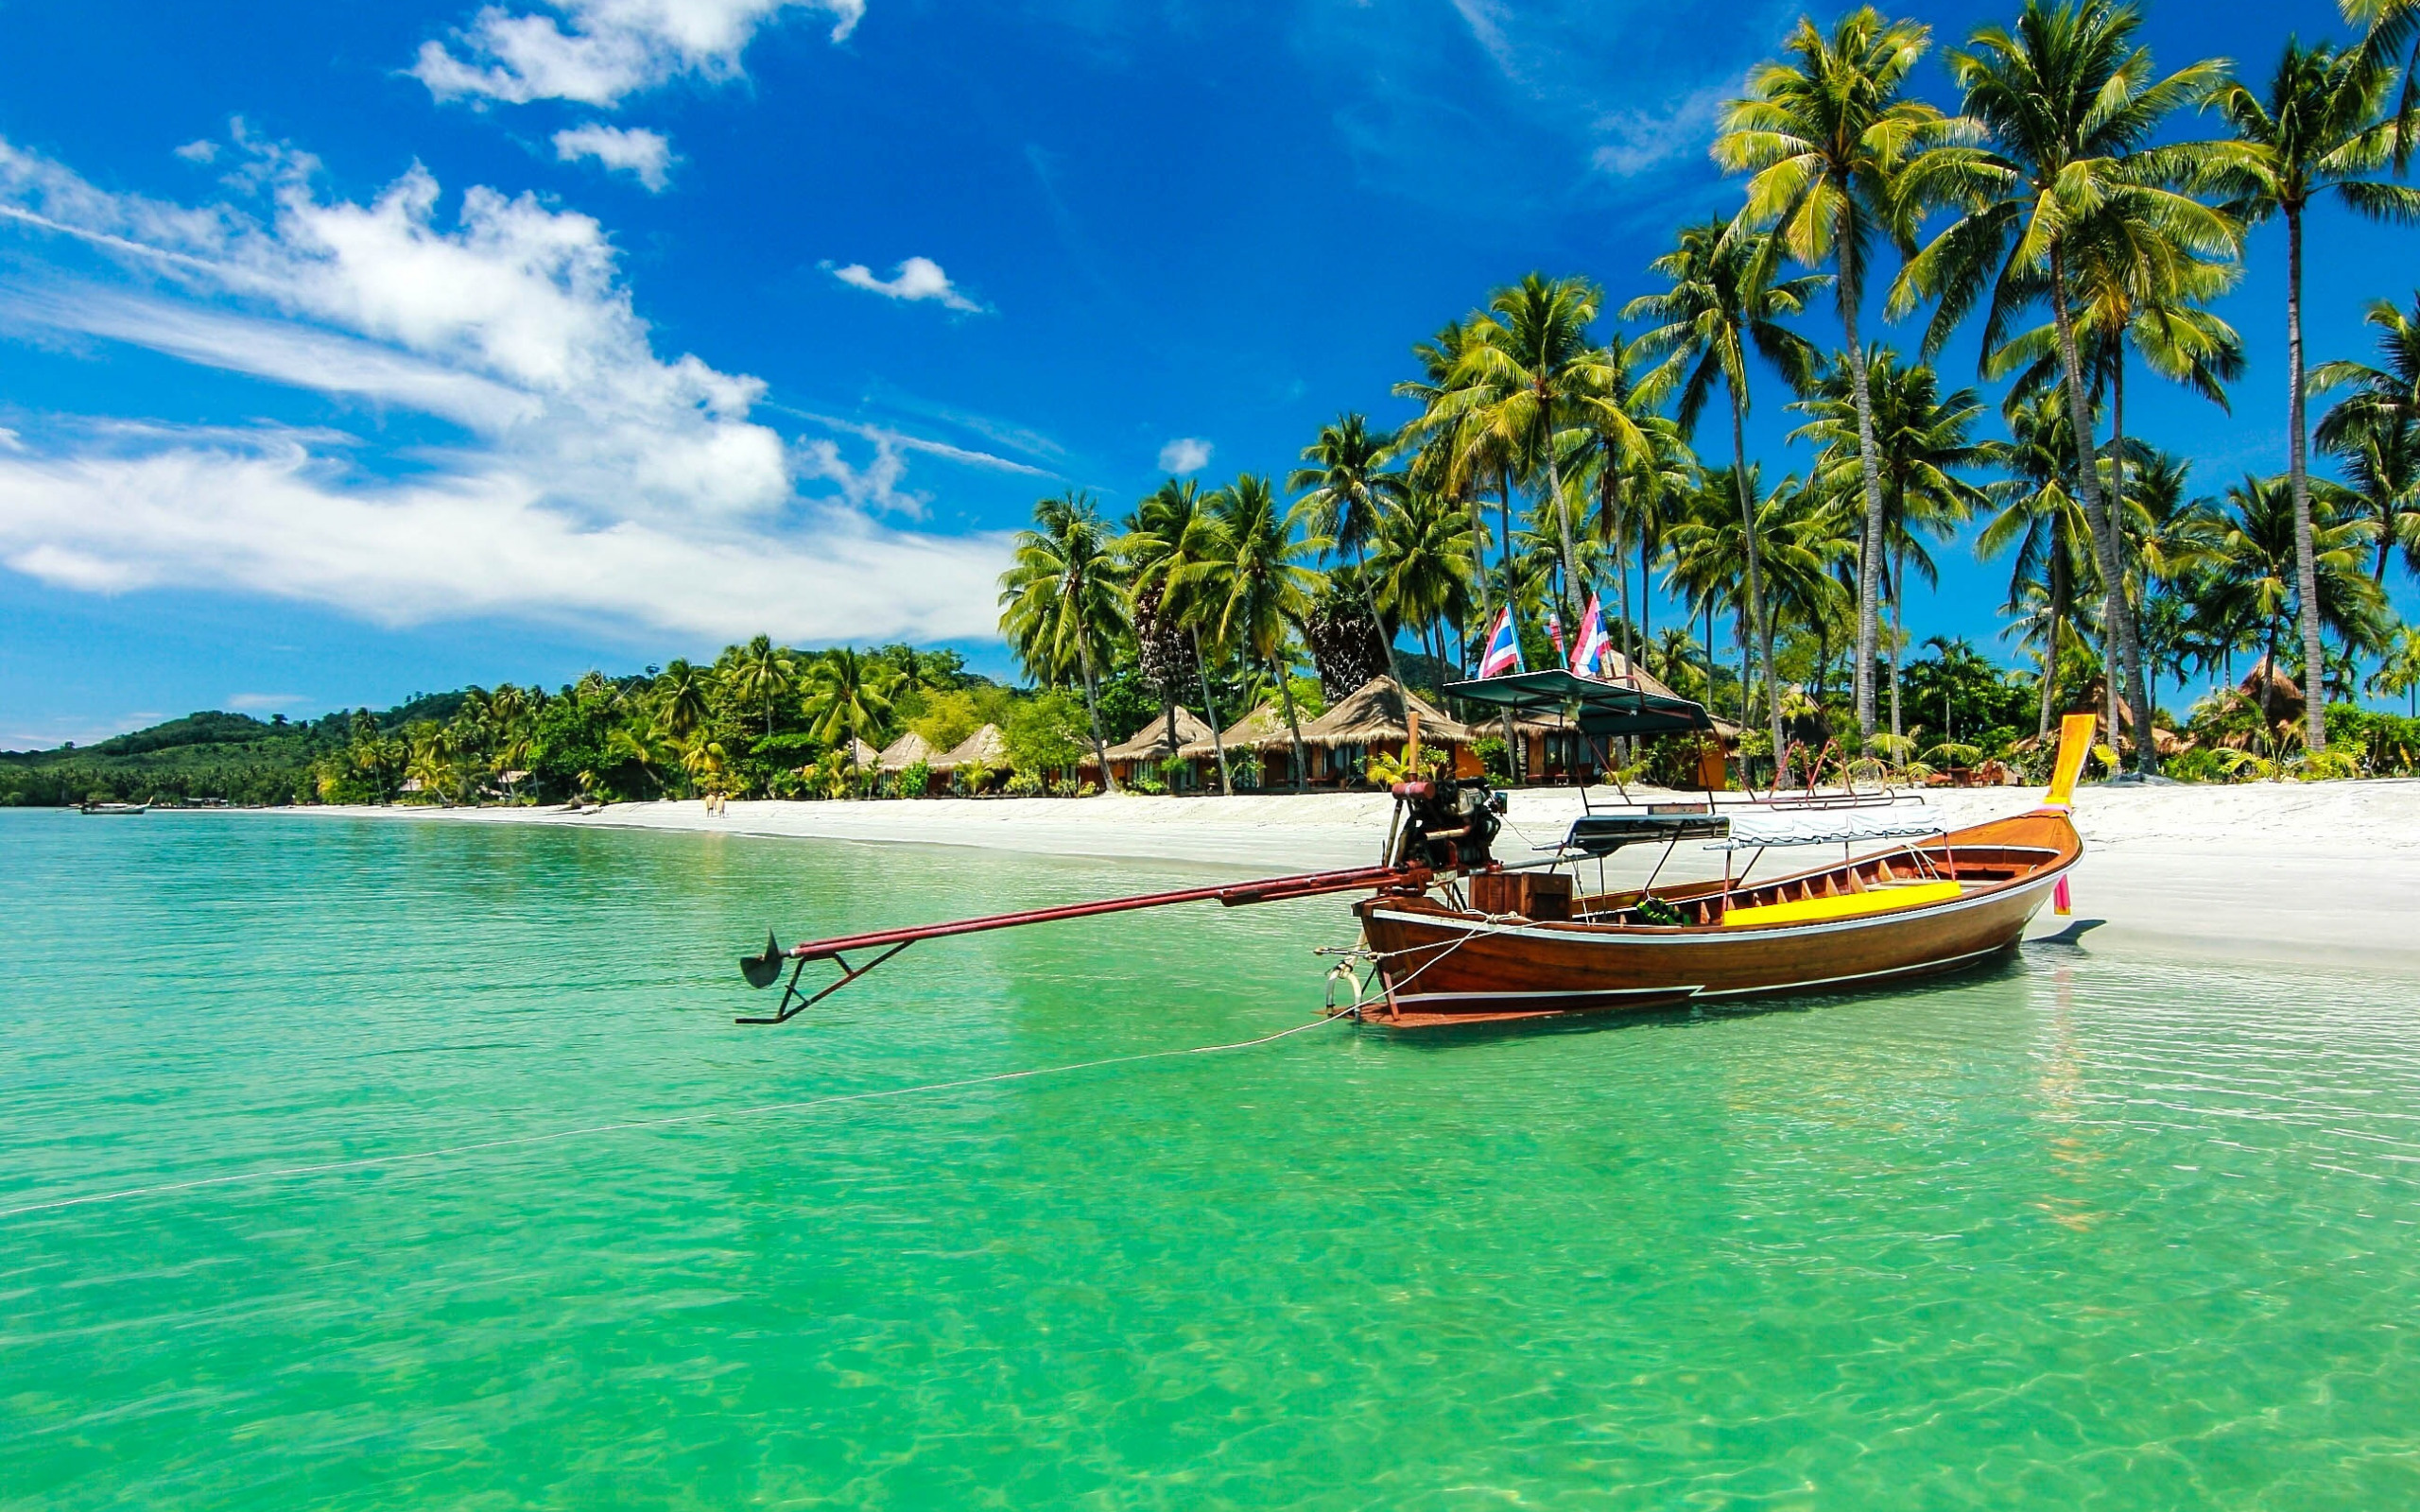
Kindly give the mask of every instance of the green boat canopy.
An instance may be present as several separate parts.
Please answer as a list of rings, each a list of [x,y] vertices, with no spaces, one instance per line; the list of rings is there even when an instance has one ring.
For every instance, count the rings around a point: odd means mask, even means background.
[[[1451,697],[1532,718],[1559,718],[1589,737],[1627,737],[1713,731],[1716,726],[1703,707],[1641,676],[1636,681],[1587,679],[1558,667],[1446,685],[1441,692]]]

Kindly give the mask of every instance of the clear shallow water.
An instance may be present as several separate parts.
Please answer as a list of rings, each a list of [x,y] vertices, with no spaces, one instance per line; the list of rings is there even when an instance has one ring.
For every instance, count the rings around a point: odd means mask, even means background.
[[[2420,1503],[2420,1003],[2407,981],[2156,965],[2038,945],[2007,969],[1938,988],[1715,1019],[1409,1041],[1337,1024],[1248,1050],[0,1216],[0,1506],[1169,1506],[2375,1507]],[[174,814],[112,820],[0,813],[0,1206],[1236,1040],[1301,1023],[1322,994],[1309,946],[1345,937],[1338,902],[1147,916],[922,946],[786,1029],[744,1029],[734,957],[769,922],[833,931],[1172,883],[1200,873],[1115,863],[626,833]]]

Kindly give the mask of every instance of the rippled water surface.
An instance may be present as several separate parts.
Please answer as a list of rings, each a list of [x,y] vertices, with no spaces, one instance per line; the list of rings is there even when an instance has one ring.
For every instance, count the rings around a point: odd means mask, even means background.
[[[0,836],[0,1506],[24,1507],[1171,1506],[2382,1507],[2420,1505],[2420,1003],[2407,981],[2132,961],[2055,944],[1949,987],[1716,1018],[1414,1040],[1333,1024],[1261,1047],[770,1111],[740,1110],[1253,1038],[1305,1022],[1322,997],[1312,946],[1348,937],[1338,902],[1102,920],[923,946],[786,1029],[749,1029],[732,958],[769,922],[830,932],[1193,880],[1174,868],[706,836],[165,813],[121,820],[8,812]],[[448,1148],[435,1158],[36,1208],[90,1194]],[[733,1116],[572,1133],[717,1109]]]

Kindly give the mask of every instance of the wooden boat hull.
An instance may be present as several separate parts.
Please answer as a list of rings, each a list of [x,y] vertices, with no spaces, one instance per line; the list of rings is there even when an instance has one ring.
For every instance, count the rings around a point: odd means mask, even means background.
[[[1980,878],[1958,898],[1817,922],[1736,927],[1714,922],[1668,926],[1493,919],[1425,897],[1379,896],[1359,904],[1367,944],[1377,954],[1385,1002],[1362,1005],[1373,1022],[1412,1027],[1571,1013],[1654,1009],[1701,1001],[1732,1001],[1867,988],[1978,965],[2012,948],[2083,849],[2064,811],[2044,810],[1959,832],[1919,849],[1946,875]],[[1776,878],[1727,895],[1720,883],[1669,893],[1720,907],[1720,901],[1838,879],[1872,861]]]

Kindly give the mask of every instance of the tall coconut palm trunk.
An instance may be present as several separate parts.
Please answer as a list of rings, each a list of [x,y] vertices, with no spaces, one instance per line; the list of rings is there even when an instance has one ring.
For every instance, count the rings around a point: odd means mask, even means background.
[[[1890,584],[1893,633],[1889,658],[1891,716],[1892,731],[1894,742],[1906,738],[1902,716],[1902,649],[1905,641],[1904,625],[1904,595],[1906,585],[1906,548],[1903,543],[1893,553]]]
[[[2079,489],[2097,560],[2105,583],[2122,585],[2124,578],[2118,530],[2099,484],[2096,448],[2072,311],[2066,298],[2067,283],[2063,253],[2054,248],[2051,256],[2050,281],[2054,317],[2079,462]],[[2152,719],[2131,608],[2121,588],[2110,597],[2104,639],[2114,649],[2113,677],[2122,674],[2138,730],[2146,733],[2136,746],[2137,769],[2149,770],[2152,759],[2148,733]]]
[[[1284,674],[1273,652],[1268,660],[1268,668],[1279,690],[1291,739],[1292,760],[1292,786],[1297,793],[1303,792],[1306,786],[1307,760],[1290,688],[1290,680]]]
[[[1570,627],[1566,633],[1576,639],[1582,608],[1582,580],[1579,573],[1575,538],[1571,527],[1570,515],[1561,487],[1559,470],[1552,456],[1551,434],[1548,442],[1547,469],[1550,504],[1557,524],[1564,565],[1562,599],[1565,624]]]
[[[1089,729],[1097,763],[1101,774],[1104,792],[1115,796],[1120,791],[1106,757],[1106,744],[1098,713],[1096,674],[1088,638],[1080,632],[1077,638],[1080,669],[1082,675]]]
[[[2311,510],[2307,465],[2306,402],[2301,305],[2303,257],[2303,220],[2298,207],[2286,211],[2289,245],[2289,290],[2290,469],[2292,488],[2300,628],[2305,665],[2306,748],[2314,751],[2325,748],[2323,656]]]
[[[1877,465],[1867,361],[1860,340],[1858,323],[1861,274],[1851,239],[1840,243],[1840,293],[1858,437],[1860,474],[1865,505],[1859,560],[1859,604],[1855,696],[1860,737],[1870,742],[1876,724],[1874,675],[1879,634],[1879,598],[1885,530],[1884,503]],[[1893,735],[1898,733],[1894,670]]]
[[[1765,662],[1763,668],[1772,751],[1777,775],[1784,754],[1778,690],[1772,664],[1772,630],[1763,601],[1761,554],[1756,533],[1755,507],[1749,486],[1744,445],[1744,399],[1736,389],[1730,394],[1735,452],[1735,482],[1740,504],[1749,593],[1748,603],[1749,625],[1761,644]],[[1754,714],[1745,702],[1745,644],[1743,636],[1743,724],[1753,724]]]
[[[1216,763],[1222,796],[1232,796],[1233,788],[1218,714],[1213,705],[1211,691],[1199,636],[1199,630],[1196,627],[1189,629],[1203,704],[1203,716],[1211,730]]]
[[[1389,677],[1400,691],[1408,687],[1401,671],[1394,643],[1394,637],[1386,625],[1377,606],[1374,586],[1369,580],[1363,548],[1357,542],[1354,549],[1357,573],[1362,587],[1364,603],[1380,636]]]

